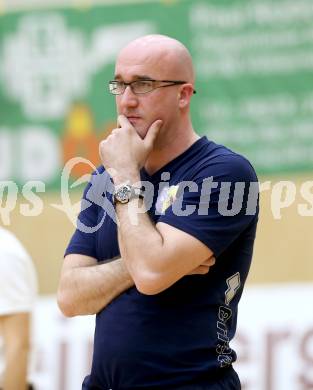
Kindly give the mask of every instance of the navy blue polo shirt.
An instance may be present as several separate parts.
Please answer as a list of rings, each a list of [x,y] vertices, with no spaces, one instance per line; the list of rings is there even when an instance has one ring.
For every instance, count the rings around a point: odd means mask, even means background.
[[[91,374],[84,380],[83,389],[143,390],[164,389],[240,389],[240,382],[231,364],[237,359],[229,344],[236,331],[237,309],[251,261],[258,217],[258,188],[256,175],[250,163],[243,157],[222,146],[202,137],[183,153],[151,176],[142,169],[141,176],[143,182],[148,181],[153,184],[154,190],[149,215],[154,223],[164,222],[195,237],[206,245],[214,252],[216,263],[206,275],[186,275],[165,291],[155,295],[143,295],[134,286],[124,292],[97,314]],[[111,203],[112,183],[102,166],[98,171],[94,172],[82,198],[82,210],[78,218],[78,225],[65,254],[76,253],[94,257],[99,261],[109,260],[119,255],[114,209]]]

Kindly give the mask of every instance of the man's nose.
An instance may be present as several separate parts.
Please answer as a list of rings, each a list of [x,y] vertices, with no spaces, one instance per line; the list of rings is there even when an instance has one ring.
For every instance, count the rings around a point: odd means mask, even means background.
[[[128,85],[127,85],[124,92],[121,96],[121,100],[120,101],[123,106],[128,107],[133,107],[137,106],[138,102],[138,98],[136,94],[134,94],[130,86]]]

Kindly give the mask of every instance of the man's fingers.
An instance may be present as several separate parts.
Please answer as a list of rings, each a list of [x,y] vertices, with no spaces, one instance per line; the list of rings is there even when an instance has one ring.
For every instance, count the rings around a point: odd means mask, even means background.
[[[209,268],[210,267],[201,265],[199,266],[193,270],[188,273],[188,275],[203,275],[208,273],[209,272]]]
[[[144,143],[147,148],[147,149],[151,150],[152,149],[157,136],[162,125],[163,124],[162,120],[156,120],[155,123],[154,121],[148,130],[148,131],[144,139]]]
[[[209,267],[202,265],[201,265],[196,269],[197,271],[197,273],[201,274],[205,274],[209,272]]]
[[[117,126],[118,128],[125,127],[129,126],[129,127],[133,128],[132,124],[130,122],[125,115],[118,115],[117,120]]]
[[[192,275],[199,274],[203,275],[208,273],[210,268],[210,267],[214,265],[216,261],[216,259],[213,255],[205,261],[193,270],[188,273],[188,275]]]
[[[203,263],[201,265],[209,266],[213,266],[215,264],[216,260],[217,259],[213,256],[212,256]]]

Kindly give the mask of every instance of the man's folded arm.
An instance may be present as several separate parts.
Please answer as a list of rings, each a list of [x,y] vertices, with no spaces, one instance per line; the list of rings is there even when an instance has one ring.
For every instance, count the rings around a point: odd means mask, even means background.
[[[203,243],[193,236],[183,231],[165,223],[160,222],[154,225],[146,213],[138,214],[138,224],[132,224],[132,212],[137,212],[126,205],[118,205],[117,210],[120,221],[119,232],[123,242],[123,248],[121,248],[121,254],[133,279],[138,290],[144,294],[153,295],[162,292],[184,276],[192,273],[192,270],[197,269],[203,264],[214,256],[213,251]]]
[[[79,254],[68,254],[65,258],[63,263],[57,295],[58,304],[60,309],[65,316],[72,317],[78,315],[87,315],[96,314],[104,308],[115,298],[123,292],[134,285],[133,280],[123,262],[120,258],[108,263],[98,263],[95,258]]]

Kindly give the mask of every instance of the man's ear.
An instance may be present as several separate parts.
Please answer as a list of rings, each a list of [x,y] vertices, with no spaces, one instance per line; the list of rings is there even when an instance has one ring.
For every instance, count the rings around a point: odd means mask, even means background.
[[[189,106],[192,95],[194,90],[192,85],[190,84],[184,84],[181,88],[179,94],[179,107],[182,108]]]

